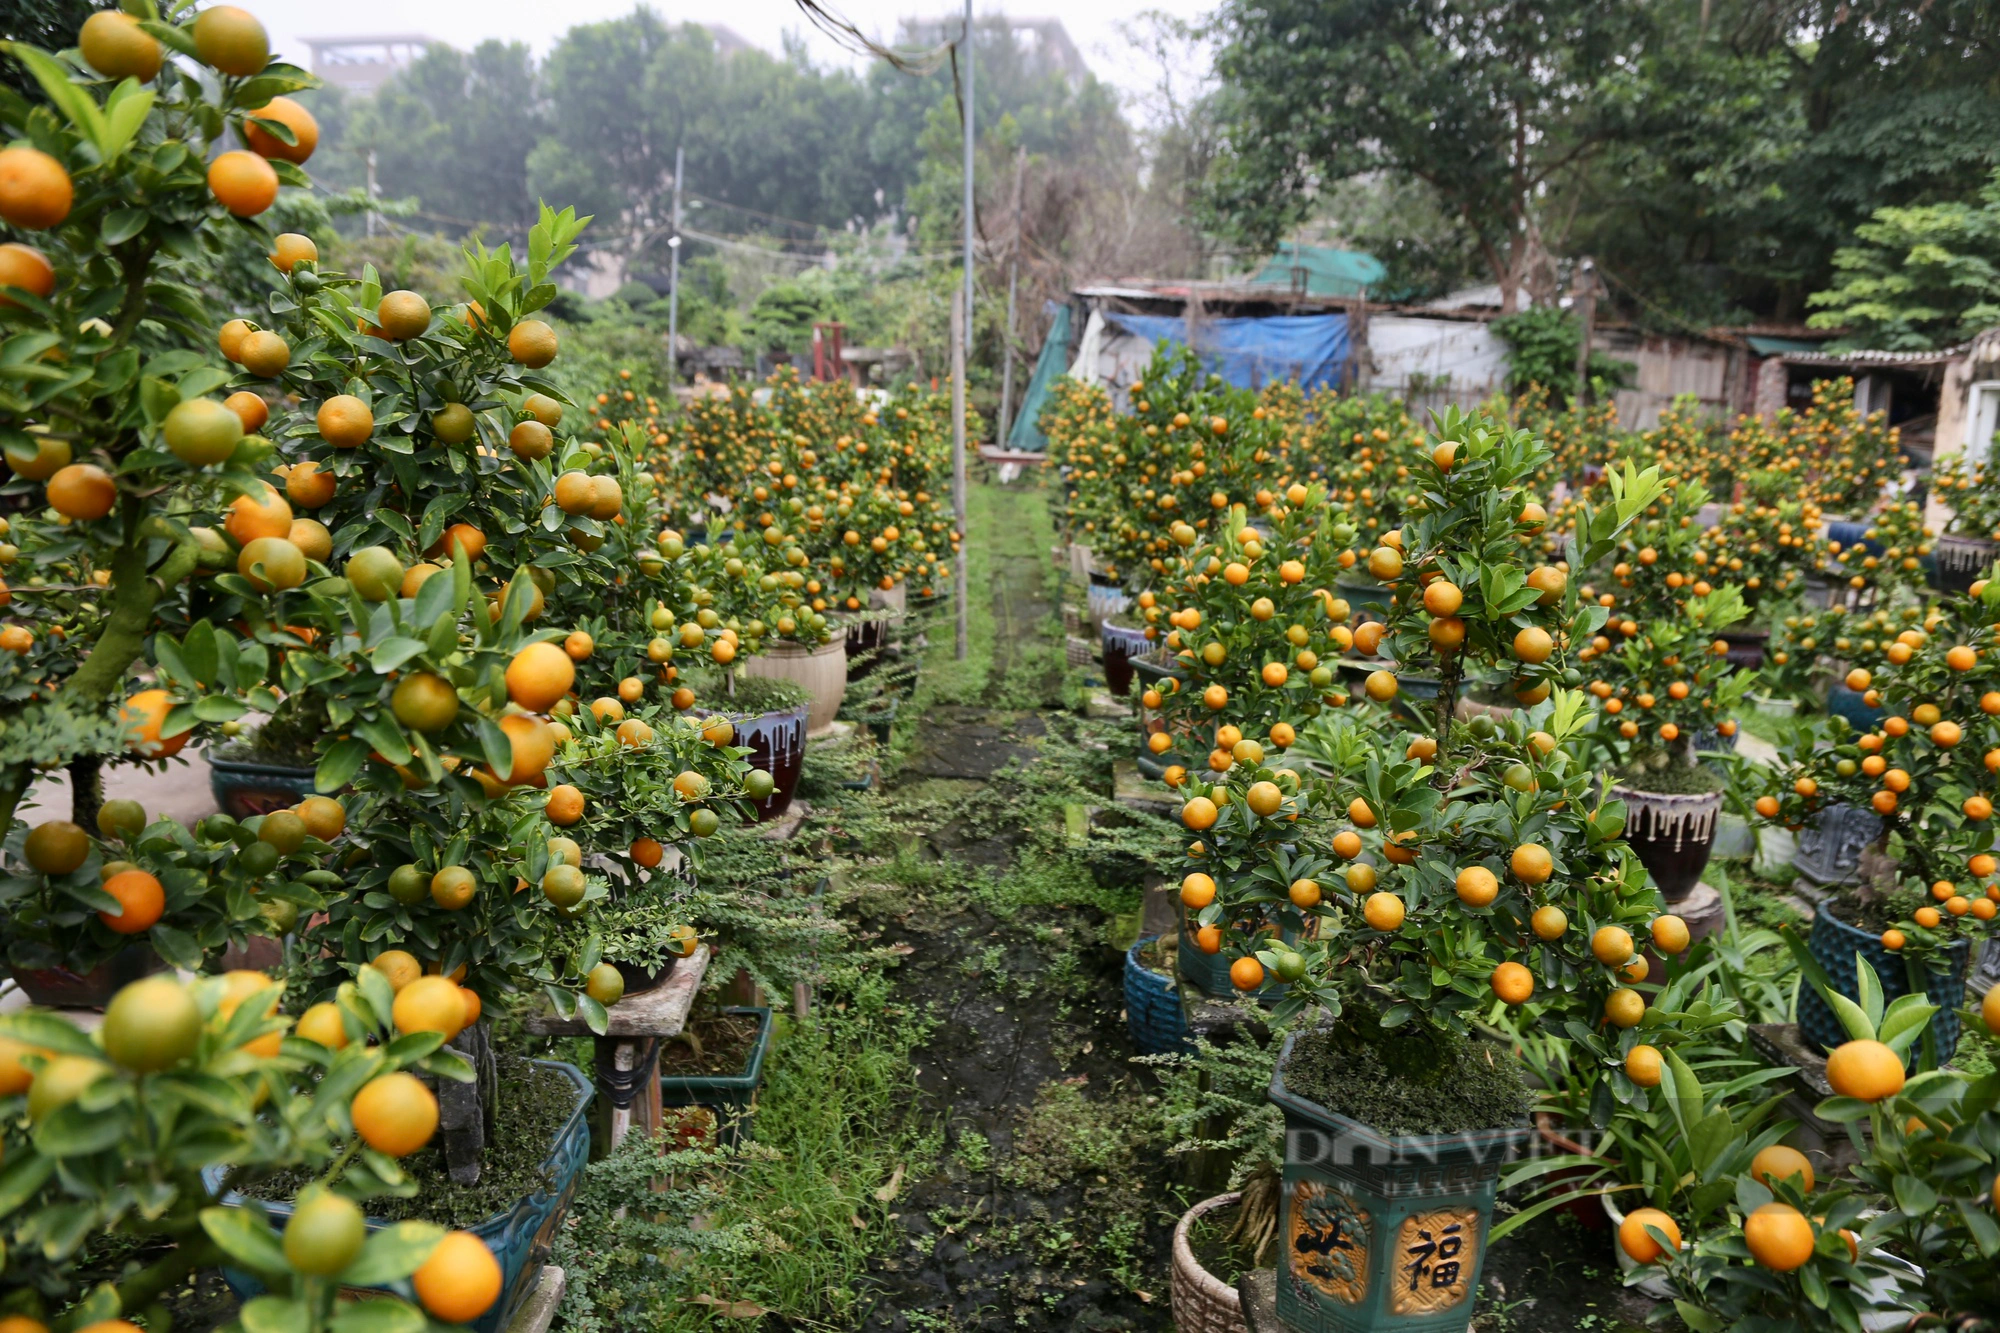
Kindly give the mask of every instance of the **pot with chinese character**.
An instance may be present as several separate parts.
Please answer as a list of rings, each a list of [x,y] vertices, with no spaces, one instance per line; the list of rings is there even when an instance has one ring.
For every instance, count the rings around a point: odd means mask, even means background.
[[[1507,1158],[1535,1134],[1524,1111],[1497,1110],[1516,1123],[1438,1134],[1387,1134],[1289,1090],[1285,1079],[1301,1034],[1286,1037],[1268,1094],[1285,1115],[1286,1137],[1278,1235],[1277,1314],[1287,1328],[1314,1333],[1461,1333],[1470,1321],[1483,1263],[1499,1173]]]

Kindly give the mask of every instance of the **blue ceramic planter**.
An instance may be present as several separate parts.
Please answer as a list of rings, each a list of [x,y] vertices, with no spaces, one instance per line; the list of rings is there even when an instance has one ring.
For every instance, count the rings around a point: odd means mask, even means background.
[[[1143,1054],[1166,1054],[1191,1050],[1182,1002],[1172,979],[1145,966],[1139,959],[1139,951],[1158,937],[1149,936],[1140,939],[1125,953],[1124,996],[1129,1029],[1135,1046]]]
[[[595,1089],[575,1066],[560,1061],[534,1060],[533,1064],[558,1071],[575,1085],[577,1097],[573,1111],[559,1131],[543,1164],[543,1188],[520,1199],[511,1207],[467,1229],[486,1243],[503,1269],[501,1297],[485,1315],[468,1326],[474,1333],[500,1333],[533,1289],[550,1252],[556,1230],[573,1199],[578,1181],[589,1156],[590,1134],[586,1111]],[[265,1289],[253,1275],[226,1266],[220,1271],[237,1297],[247,1300]],[[275,1225],[281,1227],[293,1212],[289,1202],[266,1202],[265,1207]],[[203,1174],[211,1189],[219,1187],[227,1169],[211,1168]],[[243,1206],[243,1197],[232,1193],[221,1199],[226,1206]],[[371,1232],[390,1224],[372,1217],[366,1224]]]
[[[219,810],[238,820],[287,808],[315,793],[315,770],[226,759],[209,756],[210,788]]]
[[[1298,1036],[1287,1036],[1267,1096],[1285,1113],[1286,1137],[1278,1232],[1277,1315],[1286,1328],[1311,1333],[1458,1333],[1467,1328],[1482,1271],[1499,1171],[1508,1158],[1535,1135],[1530,1126],[1439,1135],[1401,1136],[1384,1134],[1287,1091],[1282,1074]]]
[[[1824,906],[1817,912],[1807,941],[1809,950],[1827,973],[1836,991],[1851,999],[1859,1000],[1857,954],[1868,962],[1880,980],[1885,1002],[1912,992],[1910,970],[1917,969],[1930,1000],[1941,1008],[1930,1023],[1940,1060],[1949,1058],[1958,1043],[1961,1025],[1956,1009],[1963,1002],[1969,961],[1969,942],[1961,937],[1944,953],[1949,965],[1945,972],[1930,971],[1923,963],[1893,953],[1882,945],[1878,937],[1840,921]],[[1796,1015],[1801,1036],[1818,1050],[1827,1051],[1849,1039],[1845,1029],[1812,986],[1800,985]]]
[[[1830,688],[1825,706],[1829,715],[1842,717],[1858,734],[1874,731],[1886,716],[1884,709],[1868,707],[1863,692],[1854,690],[1838,682]]]

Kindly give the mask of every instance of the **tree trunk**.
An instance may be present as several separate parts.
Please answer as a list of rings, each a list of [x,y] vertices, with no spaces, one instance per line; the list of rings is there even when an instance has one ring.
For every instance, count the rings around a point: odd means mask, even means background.
[[[94,754],[76,756],[68,765],[72,794],[71,821],[89,831],[96,831],[99,812],[104,802],[103,773],[103,756]]]

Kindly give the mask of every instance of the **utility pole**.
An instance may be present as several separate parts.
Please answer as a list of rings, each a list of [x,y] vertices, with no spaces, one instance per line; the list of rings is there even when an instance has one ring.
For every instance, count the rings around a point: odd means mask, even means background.
[[[1013,195],[1013,230],[1009,248],[1008,286],[1003,345],[1003,376],[996,442],[1004,447],[1011,433],[1013,375],[1015,352],[1015,330],[1018,265],[1022,224],[1021,213],[1026,151],[1023,144],[1018,150]]]
[[[1576,312],[1581,323],[1581,333],[1575,366],[1575,400],[1579,405],[1587,402],[1589,387],[1588,369],[1597,295],[1597,283],[1593,259],[1587,255],[1579,260],[1572,282]]]
[[[370,238],[376,235],[377,217],[373,204],[379,196],[376,174],[377,161],[376,150],[371,147],[368,151],[366,162],[367,175],[366,184],[370,206],[365,215],[365,235]]]
[[[671,225],[672,233],[669,240],[670,262],[668,374],[670,391],[677,383],[678,279],[679,262],[682,186],[684,162],[684,146],[677,146],[674,177]]]
[[[963,43],[964,68],[963,149],[963,281],[953,321],[953,482],[955,517],[959,539],[955,573],[956,607],[956,659],[963,660],[968,654],[969,619],[968,606],[969,594],[967,510],[967,393],[966,370],[973,309],[975,106],[973,19],[972,0],[965,0]]]

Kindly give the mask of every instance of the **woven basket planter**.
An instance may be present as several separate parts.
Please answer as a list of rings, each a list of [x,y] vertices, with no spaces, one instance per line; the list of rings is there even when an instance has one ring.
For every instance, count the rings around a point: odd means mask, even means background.
[[[1241,1194],[1234,1192],[1215,1196],[1197,1204],[1180,1218],[1172,1237],[1171,1305],[1177,1333],[1249,1333],[1237,1291],[1203,1268],[1194,1256],[1189,1239],[1193,1223],[1207,1213],[1237,1205]]]

